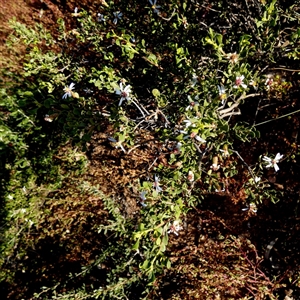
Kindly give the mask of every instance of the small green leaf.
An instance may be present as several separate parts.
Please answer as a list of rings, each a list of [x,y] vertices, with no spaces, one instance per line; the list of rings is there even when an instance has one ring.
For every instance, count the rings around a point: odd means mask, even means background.
[[[138,228],[140,231],[144,230],[145,226],[145,224],[144,223],[140,223],[138,226]]]
[[[149,265],[149,261],[147,260],[145,260],[141,267],[141,269],[145,269],[143,270],[147,269],[148,265]]]
[[[158,247],[161,243],[161,238],[159,236],[156,240],[156,245],[158,245]]]
[[[166,245],[162,243],[160,247],[160,251],[163,252],[165,252],[166,248]]]
[[[137,240],[137,242],[133,245],[132,249],[134,250],[138,250],[139,246],[139,240]]]
[[[171,262],[168,258],[166,266],[168,269],[171,268]]]
[[[153,96],[156,98],[160,96],[160,91],[157,89],[153,89],[152,92]]]

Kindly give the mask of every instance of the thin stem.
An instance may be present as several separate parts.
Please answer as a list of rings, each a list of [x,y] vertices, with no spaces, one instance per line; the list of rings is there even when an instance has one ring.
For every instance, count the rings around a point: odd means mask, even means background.
[[[145,119],[145,115],[143,111],[142,110],[135,101],[131,99],[131,102],[135,104],[135,105],[139,110]]]
[[[242,161],[248,169],[248,170],[254,181],[257,186],[257,183],[255,181],[255,177],[250,167],[249,166],[241,156],[238,152],[238,151],[231,149],[231,151],[232,151],[238,155],[238,156]]]
[[[279,119],[283,118],[296,113],[300,112],[300,108],[299,110],[297,110],[288,114],[286,114],[275,119],[268,120],[257,124],[253,125],[255,127],[260,125],[265,124],[269,122],[275,121]]]

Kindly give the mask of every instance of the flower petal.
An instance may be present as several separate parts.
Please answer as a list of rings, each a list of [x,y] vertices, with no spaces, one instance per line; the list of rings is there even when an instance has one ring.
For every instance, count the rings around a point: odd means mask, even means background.
[[[272,160],[272,159],[266,156],[264,156],[263,159],[264,161],[271,162]]]

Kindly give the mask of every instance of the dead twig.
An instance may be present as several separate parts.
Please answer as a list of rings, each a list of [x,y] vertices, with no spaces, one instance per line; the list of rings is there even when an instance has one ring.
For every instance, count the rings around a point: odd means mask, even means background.
[[[238,107],[241,101],[248,98],[258,96],[261,94],[259,93],[254,93],[252,94],[246,95],[244,94],[236,100],[234,104],[233,104],[229,107],[224,109],[218,110],[219,118],[222,119],[228,116],[237,115],[241,114],[240,110]],[[237,109],[237,111],[233,111],[236,109]]]

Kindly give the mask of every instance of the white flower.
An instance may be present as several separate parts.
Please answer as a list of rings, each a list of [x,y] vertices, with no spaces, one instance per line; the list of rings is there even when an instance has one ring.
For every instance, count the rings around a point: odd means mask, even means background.
[[[274,82],[273,76],[274,78],[273,74],[268,74],[265,82],[266,88],[268,91],[273,84]]]
[[[182,143],[178,142],[176,145],[175,149],[174,150],[175,153],[181,153]]]
[[[78,13],[78,9],[76,6],[74,9],[74,13],[72,13],[72,17],[73,16],[75,17],[80,16],[80,13]]]
[[[205,142],[206,144],[206,140],[197,135],[195,135],[194,138],[199,142],[204,144]],[[191,136],[192,138],[192,133]]]
[[[277,153],[274,159],[272,159],[266,156],[263,157],[263,160],[267,163],[266,168],[273,167],[274,167],[274,168],[276,172],[280,169],[279,168],[277,164],[279,161],[279,160],[284,156],[279,153]]]
[[[97,15],[97,20],[100,24],[100,22],[105,22],[105,19],[103,14],[99,13]]]
[[[193,132],[190,134],[187,133],[189,132],[182,130],[178,131],[182,134],[186,134],[183,138],[184,140],[190,138],[195,139],[199,142],[204,143],[206,143],[206,140],[202,138],[194,132]]]
[[[261,178],[256,176],[254,179],[255,183],[258,183],[261,179]]]
[[[219,85],[217,86],[218,88],[219,94],[220,96],[224,94],[226,94],[226,90],[224,86],[223,85]]]
[[[168,234],[171,233],[173,233],[177,235],[178,237],[178,231],[182,230],[183,229],[182,226],[179,225],[180,221],[178,220],[176,220],[173,222],[174,223],[170,225],[170,229],[168,230]]]
[[[72,97],[72,91],[74,88],[75,84],[72,82],[69,86],[64,88],[63,90],[65,93],[62,97],[62,99],[66,99],[68,97]]]
[[[273,78],[267,78],[265,84],[266,85],[271,85],[273,82]]]
[[[224,105],[225,101],[227,97],[226,90],[224,86],[222,85],[218,85],[219,96],[221,100],[222,105]]]
[[[194,73],[193,72],[192,79],[190,81],[193,88],[198,82],[198,76]]]
[[[252,87],[256,90],[258,90],[258,83],[254,80],[250,80],[249,85],[254,86]]]
[[[214,163],[209,167],[214,171],[215,171],[219,170],[220,166],[219,164]]]
[[[186,107],[186,111],[191,110],[193,110],[195,106],[199,105],[199,102],[196,102],[192,100],[190,96],[188,96],[189,104],[190,105]]]
[[[146,191],[142,191],[140,194],[140,197],[142,201],[145,201],[146,199],[145,195],[148,193]]]
[[[248,209],[252,212],[256,213],[257,211],[257,207],[255,203],[250,203],[250,208]]]
[[[223,150],[225,149],[220,149],[221,153],[222,151],[222,156],[226,158],[227,157],[229,157],[229,153],[228,149]]]
[[[188,134],[188,132],[183,130],[179,130],[179,133],[184,134]],[[186,136],[185,135],[184,139],[188,138],[189,136],[190,135]]]
[[[187,177],[188,181],[193,182],[194,180],[194,174],[191,170],[190,172],[189,170],[188,175]]]
[[[227,60],[228,58],[231,64],[236,64],[239,60],[239,56],[235,51],[234,53],[230,53],[226,54]]]
[[[190,135],[191,138],[195,138],[198,142],[205,143],[206,143],[206,140],[197,135],[195,132],[192,132]]]
[[[108,140],[112,142],[116,148],[120,147],[125,154],[126,152],[126,151],[122,144],[112,137],[108,137]]]
[[[51,117],[47,114],[44,116],[44,120],[47,122],[53,122],[54,119],[53,118],[49,118]]]
[[[117,24],[118,20],[120,20],[123,14],[120,12],[113,12],[113,13],[115,17],[113,21],[114,24]]]
[[[124,88],[123,87],[123,83],[121,82],[119,86],[119,88],[115,88],[115,92],[116,94],[121,96],[121,98],[119,102],[119,106],[121,106],[123,101],[126,100],[130,100],[131,87],[132,86],[128,85]]]
[[[162,6],[157,6],[156,4],[157,0],[151,1],[153,0],[149,0],[149,1],[152,6],[151,8],[154,10],[154,13],[159,14],[160,13],[158,9],[159,8]]]
[[[144,202],[146,199],[145,195],[148,193],[146,191],[142,191],[139,195],[141,200],[140,202],[143,207],[146,207],[147,206]]]
[[[242,76],[237,76],[235,81],[235,85],[232,87],[237,88],[241,87],[240,86],[244,88],[245,90],[247,87],[247,85],[243,83],[244,77],[245,79],[244,75],[240,75]]]
[[[182,121],[185,123],[185,128],[187,128],[192,125],[193,125],[194,128],[195,126],[191,121],[187,119],[187,120]]]
[[[160,191],[161,193],[162,189],[159,185],[160,178],[158,177],[160,176],[154,175],[154,181],[153,186],[158,194]]]
[[[256,214],[257,212],[257,207],[255,203],[251,202],[248,207],[248,204],[247,207],[243,208],[242,211],[250,211],[248,212],[252,213]]]

